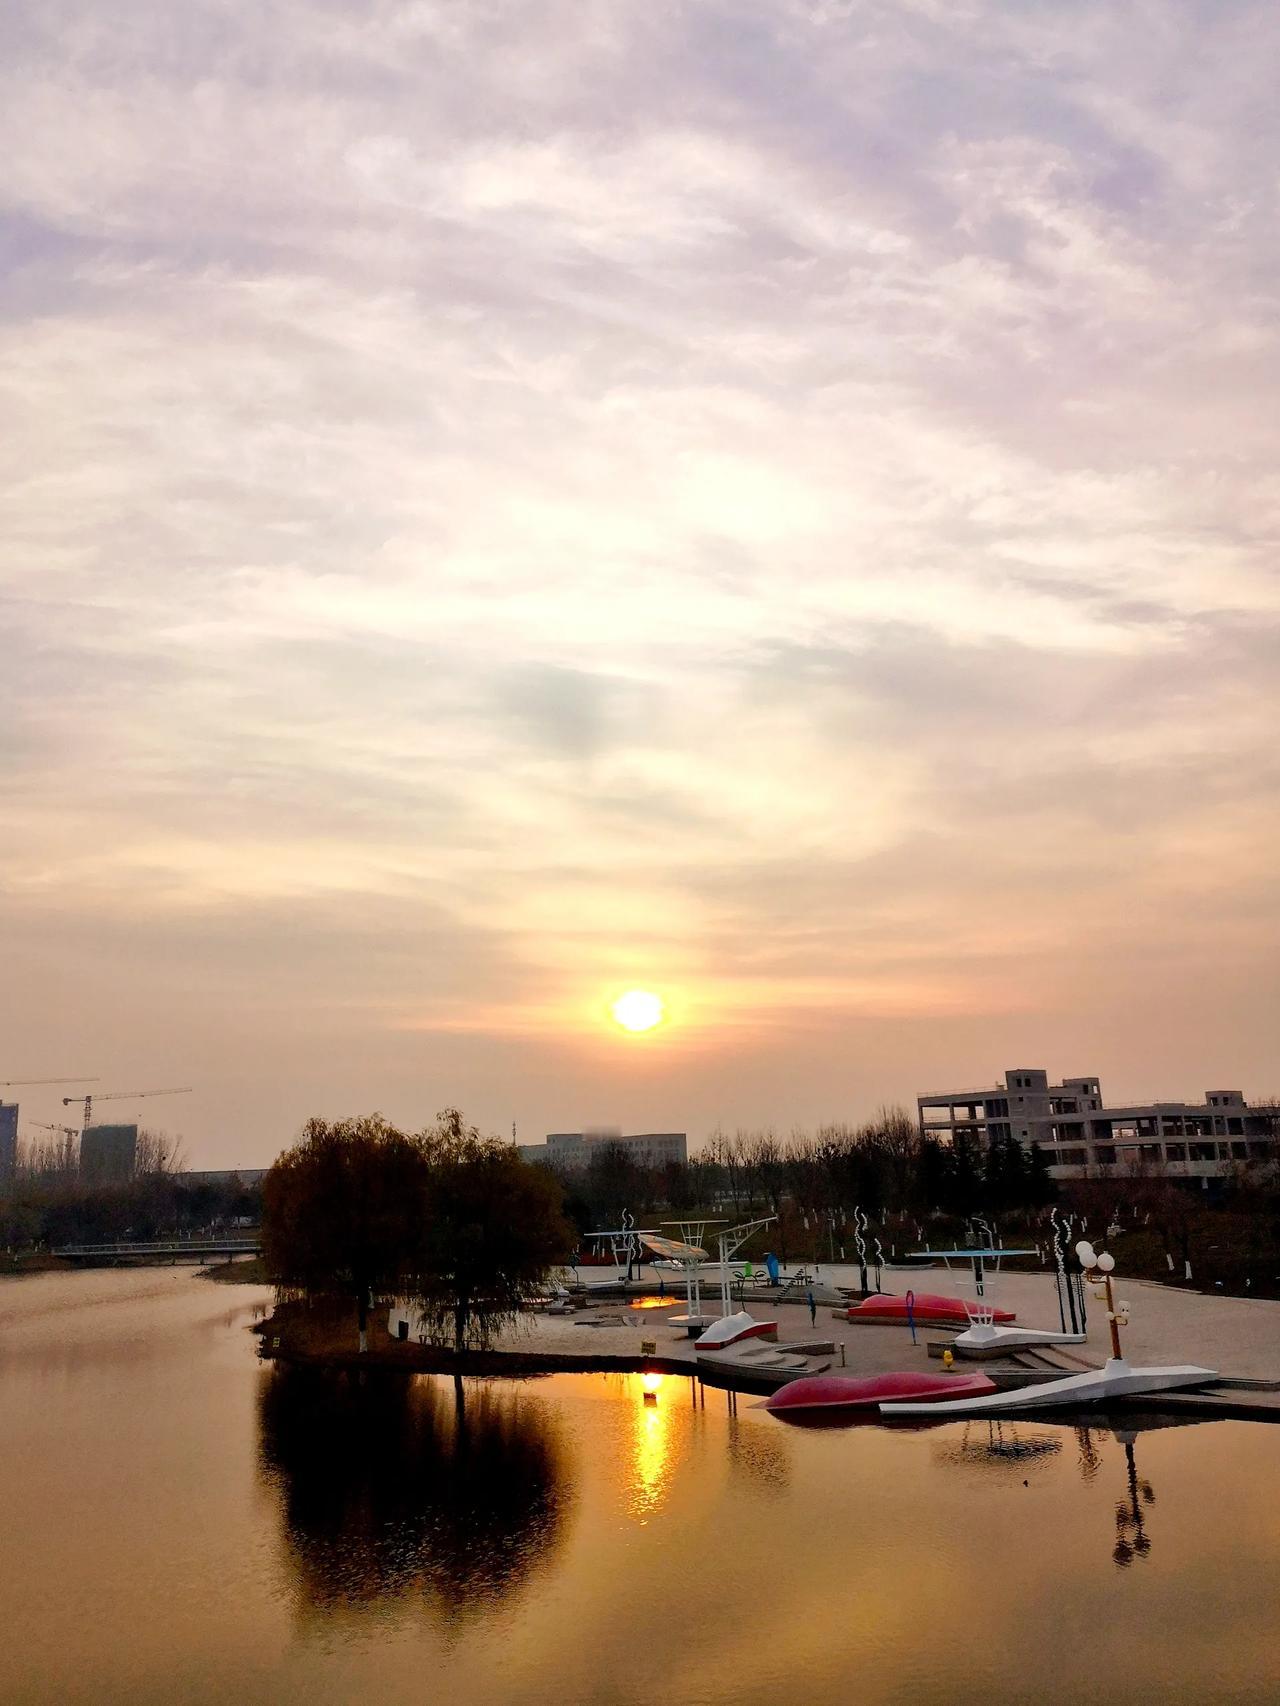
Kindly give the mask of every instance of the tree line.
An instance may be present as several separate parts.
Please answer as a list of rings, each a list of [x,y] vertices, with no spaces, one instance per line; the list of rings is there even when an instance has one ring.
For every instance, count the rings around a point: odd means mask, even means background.
[[[116,1180],[87,1179],[80,1170],[78,1137],[73,1132],[19,1146],[15,1166],[0,1181],[0,1246],[9,1251],[53,1249],[64,1244],[156,1239],[202,1231],[243,1218],[257,1223],[260,1213],[260,1191],[232,1177],[225,1182],[188,1184],[181,1170],[181,1144],[162,1131],[141,1129],[130,1176]]]
[[[1042,1153],[1011,1138],[982,1145],[962,1135],[947,1145],[924,1133],[904,1110],[890,1107],[862,1125],[831,1124],[811,1133],[796,1129],[783,1138],[770,1130],[714,1132],[701,1151],[683,1163],[643,1166],[621,1145],[601,1144],[584,1167],[560,1172],[568,1209],[581,1234],[618,1223],[625,1209],[643,1218],[667,1214],[725,1213],[736,1219],[771,1214],[778,1224],[770,1239],[781,1256],[822,1254],[851,1234],[855,1209],[878,1225],[922,1225],[938,1217],[1025,1216],[1047,1207],[1058,1194]]]

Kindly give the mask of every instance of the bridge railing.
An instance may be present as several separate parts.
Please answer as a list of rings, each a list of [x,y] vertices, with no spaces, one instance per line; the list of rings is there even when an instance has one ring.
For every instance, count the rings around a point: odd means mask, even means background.
[[[98,1255],[163,1254],[257,1254],[261,1248],[261,1240],[254,1238],[206,1238],[145,1241],[116,1241],[92,1244],[83,1243],[57,1247],[53,1253],[64,1257]]]

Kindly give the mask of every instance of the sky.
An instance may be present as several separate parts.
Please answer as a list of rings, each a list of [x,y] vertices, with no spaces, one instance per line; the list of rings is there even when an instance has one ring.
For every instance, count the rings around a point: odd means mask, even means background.
[[[1014,1064],[1099,1075],[1112,1098],[1279,1091],[1278,703],[1280,18],[1271,3],[949,0],[196,0],[40,0],[0,23],[0,790],[0,1077],[95,1075],[101,1092],[190,1084],[192,1094],[111,1109],[182,1135],[192,1165],[265,1164],[310,1115],[380,1110],[418,1126],[447,1104],[524,1141],[591,1122],[690,1132],[858,1119],[927,1090],[989,1083]],[[639,1038],[611,1023],[610,1000],[634,986],[664,997],[667,1022]],[[61,1087],[22,1091],[24,1119],[61,1119]]]

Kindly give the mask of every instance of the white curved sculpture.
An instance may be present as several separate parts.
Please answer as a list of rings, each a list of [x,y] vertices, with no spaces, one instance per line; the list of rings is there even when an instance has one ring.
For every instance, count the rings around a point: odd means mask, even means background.
[[[1006,1346],[1012,1349],[1057,1344],[1079,1344],[1087,1341],[1084,1333],[1069,1333],[1053,1330],[999,1326],[989,1322],[977,1321],[957,1336],[953,1343],[953,1348],[990,1351]]]
[[[1025,1410],[1061,1408],[1094,1403],[1110,1398],[1200,1386],[1217,1379],[1217,1371],[1192,1365],[1134,1369],[1125,1359],[1109,1359],[1103,1369],[1023,1388],[967,1399],[926,1404],[897,1402],[880,1404],[882,1416],[933,1415],[971,1415]]]
[[[696,1350],[716,1350],[749,1338],[777,1338],[778,1326],[777,1321],[758,1321],[744,1310],[717,1319],[696,1341]]]

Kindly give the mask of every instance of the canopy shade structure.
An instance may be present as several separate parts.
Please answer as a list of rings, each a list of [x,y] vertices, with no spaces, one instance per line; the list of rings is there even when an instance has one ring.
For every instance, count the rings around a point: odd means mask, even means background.
[[[707,1251],[697,1246],[657,1234],[641,1233],[640,1237],[645,1247],[659,1257],[679,1263],[702,1262],[707,1261]]]
[[[710,1325],[710,1319],[702,1315],[701,1286],[701,1270],[708,1258],[701,1241],[708,1226],[723,1223],[704,1216],[693,1216],[681,1220],[664,1222],[663,1226],[675,1227],[682,1235],[679,1239],[665,1234],[643,1234],[643,1243],[660,1260],[672,1262],[684,1272],[686,1283],[686,1313],[669,1317],[669,1325],[694,1337]]]

